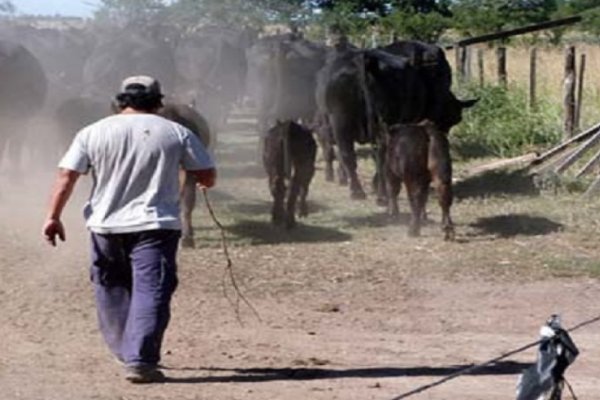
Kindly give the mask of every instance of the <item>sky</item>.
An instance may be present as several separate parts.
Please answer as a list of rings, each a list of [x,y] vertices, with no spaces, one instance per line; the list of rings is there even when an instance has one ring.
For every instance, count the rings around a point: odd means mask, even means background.
[[[10,0],[16,8],[17,14],[42,15],[59,15],[85,17],[91,17],[98,1],[99,0]]]

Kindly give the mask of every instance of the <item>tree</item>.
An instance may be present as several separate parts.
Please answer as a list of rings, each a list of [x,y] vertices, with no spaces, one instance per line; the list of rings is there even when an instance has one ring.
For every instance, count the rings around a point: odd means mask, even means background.
[[[594,9],[600,7],[600,0],[561,0],[559,3],[559,8],[563,13],[576,14],[583,13]]]
[[[441,35],[451,26],[451,22],[450,18],[452,15],[449,8],[449,0],[438,1],[434,0],[397,0],[392,3],[392,10],[391,14],[384,18],[382,22],[385,28],[401,38],[417,40],[433,43],[438,41]]]
[[[16,10],[14,4],[9,0],[4,0],[0,1],[0,14],[14,14],[15,10]]]
[[[306,0],[172,0],[101,0],[100,10],[95,14],[100,19],[111,21],[130,21],[164,23],[170,23],[185,29],[193,29],[205,25],[216,25],[240,28],[259,28],[266,24],[285,22],[301,23],[309,18],[311,10]]]
[[[549,20],[558,9],[558,0],[455,0],[451,8],[455,22],[454,27],[462,33],[468,36],[474,36],[501,30],[545,21]]]
[[[102,22],[108,22],[120,25],[132,23],[138,23],[142,24],[152,22],[156,20],[158,15],[165,12],[167,7],[162,0],[101,0],[100,5],[94,16]]]
[[[416,12],[409,8],[395,11],[383,20],[383,24],[386,30],[393,32],[395,36],[405,39],[419,40],[430,43],[434,43],[438,41],[441,36],[451,25],[451,19],[437,12]]]
[[[341,9],[354,14],[366,14],[371,13],[380,16],[386,16],[391,10],[391,3],[387,0],[315,0],[307,2],[307,4],[311,9],[319,9],[327,11],[333,11]]]
[[[595,36],[600,36],[600,0],[562,0],[556,13],[554,14],[558,17],[568,16],[578,14],[582,16],[583,20],[578,28]]]
[[[362,41],[372,28],[376,27],[379,15],[373,12],[357,11],[358,2],[350,1],[341,1],[330,8],[326,7],[321,13],[316,21],[320,26],[324,27],[327,33],[341,34],[354,39],[354,41]]]
[[[433,12],[441,14],[442,16],[449,17],[451,16],[450,8],[451,0],[396,0],[391,3],[393,8],[399,10],[411,10],[415,13],[429,14]]]

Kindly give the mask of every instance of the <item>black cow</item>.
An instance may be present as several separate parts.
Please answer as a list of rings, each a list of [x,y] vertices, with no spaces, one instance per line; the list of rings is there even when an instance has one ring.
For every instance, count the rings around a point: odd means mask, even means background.
[[[241,31],[219,27],[206,27],[197,32],[186,34],[177,40],[175,47],[175,56],[177,71],[177,84],[176,93],[186,101],[193,102],[209,121],[212,132],[221,128],[234,103],[240,99],[244,90],[247,70],[246,49],[251,44],[251,39],[245,31]]]
[[[190,106],[181,104],[167,104],[159,110],[159,115],[178,123],[184,126],[197,135],[201,140],[208,150],[212,144],[211,134],[207,120],[198,112]],[[196,201],[196,179],[189,174],[185,174],[181,187],[182,211],[182,235],[181,246],[192,248],[195,246],[193,226],[192,225],[192,214]]]
[[[8,41],[0,40],[0,163],[8,147],[9,162],[12,169],[18,170],[20,166],[21,156],[27,123],[43,107],[47,91],[47,83],[46,76],[40,63],[30,51],[21,45]]]
[[[366,196],[356,172],[357,166],[354,144],[359,143],[363,144],[373,142],[376,134],[374,125],[375,119],[373,105],[367,84],[367,76],[365,72],[365,52],[354,48],[344,42],[336,46],[328,55],[325,66],[318,72],[316,98],[319,110],[321,129],[331,129],[333,139],[338,147],[339,158],[350,182],[351,198],[363,200]]]
[[[0,37],[20,44],[27,48],[39,61],[43,68],[48,81],[48,88],[46,100],[46,104],[53,108],[63,100],[81,93],[83,68],[85,61],[93,49],[95,40],[89,29],[69,28],[64,29],[35,27],[15,19],[11,20],[3,20],[0,26]]]
[[[261,38],[247,51],[248,65],[248,93],[254,100],[257,105],[259,117],[259,131],[263,133],[278,120],[301,120],[305,123],[311,122],[317,109],[314,93],[316,88],[316,74],[323,67],[326,52],[324,47],[304,39],[296,33]]]
[[[445,71],[446,59],[438,60],[440,71],[435,71],[421,62],[419,56],[401,54],[411,47],[407,44],[394,54],[389,51],[377,50],[356,50],[342,40],[331,54],[326,65],[320,73],[317,97],[320,107],[328,115],[339,150],[340,160],[349,176],[351,194],[352,198],[366,198],[365,194],[356,172],[356,157],[353,143],[375,143],[379,149],[376,156],[377,167],[377,178],[381,176],[385,154],[385,144],[381,132],[388,126],[396,124],[410,124],[429,120],[439,129],[446,132],[461,120],[462,109],[473,105],[474,101],[459,101],[450,90],[449,71]],[[386,201],[385,186],[382,179],[378,179],[378,202]],[[420,49],[418,42],[413,42],[416,49]],[[443,53],[435,53],[437,57],[443,57]],[[423,54],[415,49],[414,54]]]
[[[155,31],[145,31],[137,27],[128,27],[111,33],[106,33],[100,36],[97,44],[84,65],[83,76],[84,95],[101,101],[109,102],[118,88],[117,84],[127,77],[134,75],[147,75],[155,78],[160,82],[165,93],[174,93],[176,76],[176,68],[174,56],[171,46],[164,37],[160,36],[160,31],[157,27]]]
[[[289,121],[283,122],[277,121],[276,125],[270,129],[264,141],[263,158],[264,167],[268,175],[270,191],[273,197],[272,222],[277,225],[283,223],[287,229],[293,228],[296,224],[295,216],[296,212],[296,203],[299,197],[299,203],[298,217],[304,217],[308,215],[307,197],[310,183],[315,173],[316,143],[310,131],[297,123]],[[286,187],[286,182],[289,182],[289,187]]]
[[[109,102],[101,101],[85,97],[75,97],[67,99],[60,103],[54,113],[54,117],[57,131],[57,146],[59,153],[64,153],[73,139],[73,136],[82,128],[111,114],[113,111]]]
[[[452,127],[461,122],[463,109],[472,107],[478,100],[458,100],[451,91],[452,79],[452,72],[443,50],[438,46],[415,41],[399,41],[382,48],[382,51],[405,59],[414,71],[415,79],[419,80],[423,94],[419,103],[407,108],[414,110],[405,115],[400,109],[405,110],[409,104],[405,102],[397,105],[396,115],[401,116],[397,119],[403,123],[417,122],[418,119],[431,121],[441,130],[448,133]],[[403,94],[397,95],[402,90],[397,90],[396,93],[385,91],[389,97],[385,101],[389,100],[396,101],[407,98]],[[396,71],[396,81],[400,82],[407,77],[401,72]]]
[[[430,184],[433,180],[438,196],[438,200],[442,211],[442,228],[445,240],[454,240],[454,227],[450,215],[450,207],[452,203],[452,168],[449,151],[448,136],[432,123],[428,122],[420,125],[395,125],[390,127],[387,136],[385,171],[388,195],[388,212],[392,218],[397,218],[399,214],[397,198],[403,182],[406,188],[411,210],[411,218],[408,232],[410,236],[416,236],[420,234],[421,223],[425,213]]]

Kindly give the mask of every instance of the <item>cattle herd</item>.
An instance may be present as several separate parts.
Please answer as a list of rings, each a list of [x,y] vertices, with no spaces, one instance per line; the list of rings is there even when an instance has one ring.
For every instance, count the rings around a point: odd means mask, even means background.
[[[44,29],[8,22],[0,28],[0,156],[7,155],[10,165],[19,165],[27,122],[34,116],[52,116],[58,127],[57,151],[62,151],[80,128],[110,113],[112,99],[121,80],[127,76],[141,74],[155,76],[169,97],[163,115],[189,126],[209,144],[210,134],[222,129],[232,108],[239,104],[251,105],[257,116],[257,132],[273,198],[272,221],[288,228],[295,226],[295,214],[306,216],[308,187],[314,174],[317,142],[322,150],[327,180],[334,180],[333,160],[338,160],[338,180],[349,185],[351,198],[363,199],[367,197],[357,173],[356,144],[371,144],[376,167],[373,183],[378,203],[387,207],[391,218],[398,217],[397,198],[401,185],[405,185],[411,209],[410,235],[418,236],[431,181],[436,188],[442,212],[442,227],[445,239],[453,239],[454,230],[450,216],[452,172],[448,140],[449,130],[461,121],[462,111],[475,102],[458,100],[451,91],[452,74],[443,50],[436,46],[414,41],[400,41],[375,49],[361,49],[353,46],[342,34],[333,38],[331,46],[307,40],[298,32],[259,37],[242,30],[208,27],[192,32],[180,32],[164,26],[131,26],[117,29],[94,26],[78,29]],[[190,204],[195,201],[194,190],[188,188],[184,209],[188,244],[193,245]]]

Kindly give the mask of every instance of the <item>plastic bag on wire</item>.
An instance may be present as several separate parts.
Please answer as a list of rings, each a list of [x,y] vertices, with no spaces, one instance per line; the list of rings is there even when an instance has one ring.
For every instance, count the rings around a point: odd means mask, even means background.
[[[577,348],[567,332],[561,326],[560,317],[554,314],[540,330],[541,341],[538,348],[538,355],[536,364],[525,370],[520,377],[517,386],[517,400],[560,400],[562,395],[562,390],[564,386],[564,373],[568,366],[573,363],[579,352]]]

